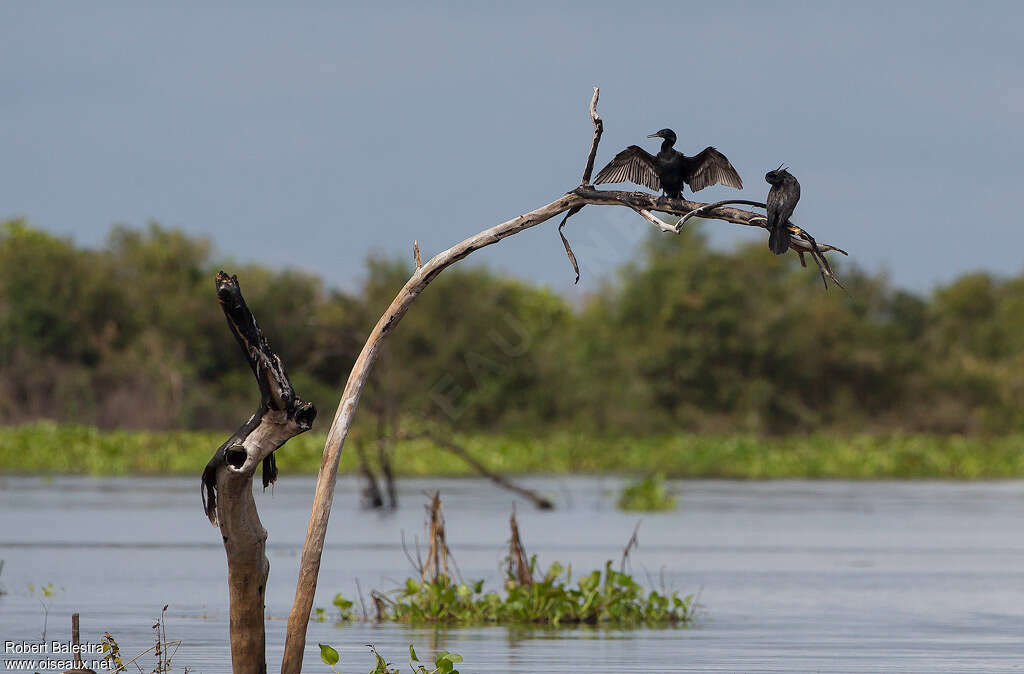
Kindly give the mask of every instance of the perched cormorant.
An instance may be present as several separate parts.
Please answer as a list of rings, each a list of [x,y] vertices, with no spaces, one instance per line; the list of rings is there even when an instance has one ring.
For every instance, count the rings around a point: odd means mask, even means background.
[[[659,137],[663,139],[661,150],[653,156],[639,146],[633,145],[619,153],[598,174],[593,183],[597,184],[630,181],[657,191],[663,190],[668,197],[678,198],[682,196],[682,189],[685,182],[695,192],[714,184],[719,183],[739,189],[743,188],[741,178],[725,156],[712,147],[708,147],[693,157],[689,157],[673,149],[677,138],[673,130],[665,128],[647,137],[652,138]]]
[[[769,247],[772,252],[778,255],[784,254],[788,250],[789,244],[789,235],[786,225],[794,210],[800,197],[800,185],[796,178],[781,165],[778,169],[768,172],[765,176],[765,181],[772,186],[767,197],[766,205],[769,233]]]

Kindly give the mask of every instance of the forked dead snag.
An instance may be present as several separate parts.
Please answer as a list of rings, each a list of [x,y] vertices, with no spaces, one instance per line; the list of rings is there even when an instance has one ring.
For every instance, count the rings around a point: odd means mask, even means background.
[[[217,298],[226,316],[229,328],[244,353],[255,376],[260,392],[261,400],[256,412],[219,448],[205,469],[202,478],[204,509],[211,522],[219,526],[227,557],[230,598],[230,631],[233,672],[266,672],[265,651],[264,603],[266,583],[269,573],[269,562],[265,554],[266,531],[262,526],[252,493],[252,483],[257,467],[262,464],[264,489],[276,479],[275,451],[291,438],[309,429],[316,415],[316,407],[295,395],[280,357],[273,352],[242,296],[237,278],[220,271],[216,278]]]

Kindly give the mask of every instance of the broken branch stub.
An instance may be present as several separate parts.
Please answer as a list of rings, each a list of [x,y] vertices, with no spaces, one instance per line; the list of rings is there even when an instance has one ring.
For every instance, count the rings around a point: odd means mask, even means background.
[[[533,580],[531,567],[524,547],[522,543],[514,509],[510,517],[510,531],[509,552],[507,560],[507,570],[509,577],[515,580],[519,585],[533,585]]]

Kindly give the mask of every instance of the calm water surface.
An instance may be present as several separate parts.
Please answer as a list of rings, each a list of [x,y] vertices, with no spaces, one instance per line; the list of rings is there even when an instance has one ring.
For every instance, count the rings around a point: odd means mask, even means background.
[[[397,626],[310,624],[305,672],[325,672],[315,645],[319,640],[341,648],[343,672],[367,672],[371,663],[364,644],[372,643],[400,664],[412,641],[422,656],[442,647],[465,655],[464,672],[964,672],[1024,670],[1024,482],[977,483],[679,482],[680,508],[671,514],[644,514],[633,572],[687,593],[699,591],[703,608],[696,626],[688,629],[597,630],[591,629],[530,630],[495,627],[437,630]],[[218,532],[207,523],[201,509],[198,479],[117,479],[0,477],[0,559],[7,561],[0,579],[8,594],[0,598],[0,640],[39,640],[43,626],[43,608],[26,587],[53,583],[61,588],[51,601],[47,639],[68,637],[70,612],[81,611],[83,640],[94,641],[109,630],[131,654],[149,645],[152,621],[168,603],[168,635],[185,641],[175,662],[208,673],[228,671],[226,567]],[[507,536],[507,518],[515,498],[478,480],[405,480],[400,483],[401,509],[388,515],[359,511],[356,482],[341,477],[328,535],[316,605],[328,608],[335,591],[354,598],[357,587],[387,589],[410,574],[400,537],[422,536],[425,490],[440,487],[445,504],[449,542],[464,578],[497,580]],[[527,549],[545,565],[559,559],[581,572],[618,557],[639,516],[617,512],[612,505],[621,481],[614,478],[534,478],[523,482],[557,498],[559,509],[545,514],[519,502],[518,517]],[[313,492],[313,478],[284,476],[273,491],[256,497],[269,534],[268,663],[277,669]]]

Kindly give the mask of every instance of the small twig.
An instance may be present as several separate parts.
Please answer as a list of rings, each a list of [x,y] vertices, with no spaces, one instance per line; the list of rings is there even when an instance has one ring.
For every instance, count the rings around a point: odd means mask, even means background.
[[[570,217],[582,210],[583,206],[577,206],[570,209],[562,220],[558,227],[558,232],[568,257],[571,263],[575,273],[575,277],[574,284],[578,284],[580,277],[580,272],[577,260],[567,239],[563,232],[563,228]]]
[[[420,269],[422,267],[422,263],[420,251],[417,240],[414,240],[414,257],[415,261],[416,269]]]
[[[46,644],[46,639],[48,616],[49,607],[41,598],[39,600],[43,608],[44,616],[44,623],[42,631],[41,642]]]
[[[597,113],[597,105],[599,98],[599,87],[595,86],[589,110],[592,123],[594,127],[594,134],[580,185],[585,186],[590,185],[594,165],[599,144],[603,131],[603,121]],[[580,277],[580,269],[576,258],[567,238],[562,231],[568,219],[583,209],[583,204],[570,208],[559,225],[558,232],[564,247],[575,273],[574,284],[578,284]]]
[[[620,572],[624,572],[627,561],[631,550],[635,549],[639,546],[638,536],[638,532],[641,522],[642,521],[638,521],[623,551],[620,566]]]
[[[408,549],[403,529],[401,532],[402,549],[407,559],[415,571],[417,575],[422,576],[423,572],[422,561],[418,559],[414,559]],[[417,557],[419,557],[418,540],[417,541]]]
[[[356,578],[355,581],[357,588],[357,593],[359,598],[362,616],[364,621],[369,621],[368,613],[361,588],[358,578]],[[404,531],[403,533],[403,547],[404,545]]]
[[[657,217],[650,211],[646,209],[633,207],[633,210],[643,217],[646,220],[657,227],[662,231],[668,233],[679,233],[677,227],[670,225],[663,220]]]

